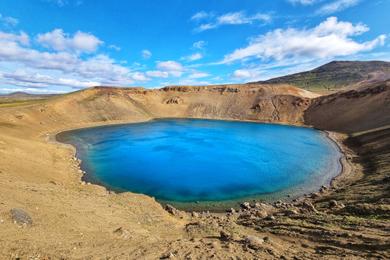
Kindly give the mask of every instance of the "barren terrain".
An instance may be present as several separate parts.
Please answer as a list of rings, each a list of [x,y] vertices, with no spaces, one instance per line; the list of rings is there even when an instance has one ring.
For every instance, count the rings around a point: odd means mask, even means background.
[[[321,96],[292,86],[259,84],[197,87],[169,87],[154,90],[99,87],[43,99],[10,103],[0,107],[0,255],[7,259],[157,259],[161,258],[184,259],[283,259],[390,258],[389,234],[390,202],[389,186],[390,162],[390,80],[365,84],[326,96]],[[55,142],[54,135],[64,130],[101,125],[144,121],[163,117],[204,118],[254,121],[311,126],[324,130],[329,130],[346,155],[344,162],[344,173],[337,178],[330,187],[324,187],[318,192],[291,202],[278,201],[273,204],[254,202],[243,203],[242,208],[225,213],[182,212],[170,207],[165,208],[150,197],[129,192],[116,194],[102,187],[82,182],[74,147]]]

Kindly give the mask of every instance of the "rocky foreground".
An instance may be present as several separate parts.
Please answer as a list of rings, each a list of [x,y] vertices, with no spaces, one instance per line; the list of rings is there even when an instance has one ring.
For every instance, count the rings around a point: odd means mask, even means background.
[[[366,84],[326,96],[321,96],[286,85],[234,85],[199,87],[169,87],[158,90],[103,88],[96,88],[23,104],[17,103],[0,106],[0,255],[7,259],[197,259],[345,259],[390,259],[390,202],[390,81]],[[340,133],[331,133],[338,141],[346,155],[344,173],[335,179],[331,186],[291,202],[280,201],[270,204],[255,201],[243,202],[240,209],[230,209],[227,213],[183,212],[168,205],[164,207],[148,196],[130,193],[115,194],[102,187],[80,181],[82,173],[72,147],[54,142],[53,135],[63,130],[97,125],[145,121],[161,117],[183,117],[246,120],[311,126]]]

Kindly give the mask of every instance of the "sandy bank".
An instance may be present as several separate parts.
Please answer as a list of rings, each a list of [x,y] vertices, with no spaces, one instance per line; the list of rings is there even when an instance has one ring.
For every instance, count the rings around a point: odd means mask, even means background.
[[[310,117],[310,124],[323,129],[349,133],[355,129],[383,127],[390,113],[388,106],[382,102],[390,93],[387,88],[369,92],[362,90],[356,94],[340,94],[341,103],[334,101],[338,96],[315,100],[302,96],[300,91],[290,86],[276,87],[254,86],[249,88],[240,86],[210,87],[209,88],[171,89],[153,91],[97,88],[56,97],[26,105],[0,107],[0,229],[0,255],[10,258],[21,257],[79,259],[103,258],[122,259],[155,259],[171,253],[182,260],[188,256],[208,258],[212,256],[223,259],[233,254],[245,259],[264,258],[276,258],[294,256],[308,259],[331,258],[344,255],[356,258],[379,257],[385,258],[390,256],[385,249],[388,225],[388,202],[386,178],[389,173],[389,132],[387,128],[350,137],[331,133],[330,137],[335,139],[346,154],[343,173],[333,181],[331,186],[318,193],[302,198],[295,203],[285,203],[267,206],[267,210],[256,207],[251,207],[232,214],[189,214],[181,212],[168,213],[159,203],[147,196],[130,193],[114,194],[97,185],[83,185],[78,161],[74,159],[75,151],[72,147],[54,142],[54,134],[65,130],[111,124],[138,122],[164,116],[263,121],[267,122],[293,124],[309,124],[304,119]],[[337,112],[347,110],[349,103],[352,107],[381,103],[381,113],[372,110],[376,118],[382,116],[381,120],[360,124],[361,120],[369,120],[370,108],[363,118],[352,116],[345,120],[348,114]],[[29,214],[33,225],[22,228],[15,224],[9,211],[14,208],[21,208]],[[256,249],[249,247],[246,239],[249,235],[269,239]],[[221,237],[221,231],[235,234],[236,238],[226,239]],[[331,106],[332,116],[321,119],[321,114],[326,112]],[[340,122],[339,129],[334,129],[333,120]]]

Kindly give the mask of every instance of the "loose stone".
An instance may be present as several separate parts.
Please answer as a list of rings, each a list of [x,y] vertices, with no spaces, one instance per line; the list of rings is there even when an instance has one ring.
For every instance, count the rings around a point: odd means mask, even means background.
[[[28,213],[22,209],[18,208],[14,208],[10,210],[11,216],[11,217],[16,224],[24,226],[31,226],[33,222],[32,219]]]
[[[247,246],[252,249],[257,250],[261,248],[262,248],[262,244],[264,243],[264,240],[261,238],[254,236],[246,236],[244,241]]]
[[[240,208],[246,209],[250,209],[251,207],[249,202],[243,202],[240,206],[242,207]]]

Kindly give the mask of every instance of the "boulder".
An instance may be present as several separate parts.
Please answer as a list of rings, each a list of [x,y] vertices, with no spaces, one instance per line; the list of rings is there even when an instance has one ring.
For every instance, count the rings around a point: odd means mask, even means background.
[[[197,212],[193,212],[191,213],[192,217],[197,218],[199,218],[199,214]]]
[[[264,239],[254,236],[246,236],[244,240],[244,242],[248,247],[252,249],[257,250],[261,248],[262,248],[263,242],[264,244]]]
[[[266,217],[265,220],[272,221],[276,219],[275,216],[271,215],[270,215]]]
[[[338,206],[338,202],[336,200],[332,200],[330,201],[329,202],[329,208],[334,208]]]
[[[318,212],[312,203],[308,201],[304,201],[302,205],[302,208],[310,212],[314,212],[316,213]]]
[[[179,97],[173,97],[164,101],[165,104],[182,104],[183,102],[183,100]]]
[[[223,241],[229,241],[233,240],[233,238],[232,234],[226,231],[222,230],[221,232],[220,230],[220,239]]]
[[[19,225],[26,226],[31,226],[33,222],[32,219],[28,213],[22,209],[18,208],[14,208],[10,210],[11,217],[14,222],[15,223]]]
[[[168,203],[165,207],[165,210],[171,214],[173,215],[177,215],[178,214],[178,210],[176,208],[169,204]]]
[[[288,209],[284,211],[284,215],[288,216],[292,216],[300,214],[299,213],[295,208],[291,208],[289,209]]]
[[[226,212],[228,213],[232,213],[232,214],[236,213],[236,210],[233,208],[228,209]]]
[[[254,214],[255,214],[256,217],[262,218],[266,218],[268,216],[268,212],[266,210],[260,209],[258,210],[256,210]]]
[[[248,202],[244,202],[240,205],[241,207],[242,208],[247,210],[251,208],[250,203]]]

